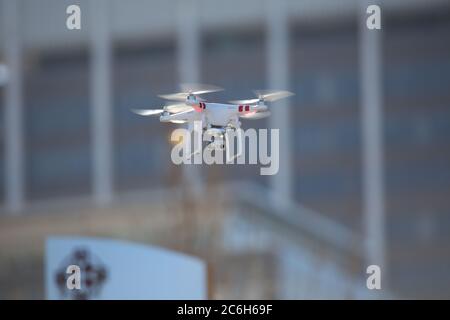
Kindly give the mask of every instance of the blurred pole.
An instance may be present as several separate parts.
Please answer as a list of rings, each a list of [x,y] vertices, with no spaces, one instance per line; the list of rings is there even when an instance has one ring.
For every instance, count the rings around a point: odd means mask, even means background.
[[[7,210],[12,213],[16,213],[22,210],[24,205],[24,148],[23,125],[22,58],[20,18],[19,17],[19,1],[2,0],[3,23],[2,27],[3,31],[5,59],[9,76],[5,88],[5,173],[6,177],[5,196]]]
[[[199,3],[195,0],[179,0],[177,4],[177,52],[179,79],[180,83],[198,83],[200,79],[200,48],[201,44],[199,30],[200,27],[198,22],[199,18],[197,11],[199,8]],[[183,165],[183,179],[188,191],[192,193],[193,196],[198,197],[203,193],[203,183],[200,171],[198,165],[190,164],[188,165]]]
[[[267,64],[269,89],[274,89],[289,90],[289,35],[288,10],[286,0],[275,1],[267,0],[267,8],[266,12],[268,37],[267,42]],[[269,118],[270,124],[270,128],[275,128],[280,130],[279,161],[279,172],[271,177],[271,186],[274,193],[274,201],[278,202],[278,206],[282,207],[292,199],[292,156],[291,152],[292,146],[291,136],[290,107],[289,99],[284,99],[277,102],[273,103],[273,110],[277,109],[277,112],[273,112]]]
[[[383,136],[382,75],[382,30],[369,30],[366,25],[367,16],[366,9],[371,4],[375,4],[375,1],[362,1],[358,9],[359,21],[359,46],[361,89],[362,89],[361,100],[362,153],[363,187],[363,221],[366,240],[365,246],[366,260],[367,265],[375,264],[381,266],[383,283],[386,283],[385,238],[385,213],[383,185],[384,181],[383,156]]]
[[[8,81],[8,67],[4,64],[0,62],[0,87],[1,87],[5,86]]]
[[[112,52],[110,36],[109,23],[110,7],[111,3],[106,0],[89,1],[90,9],[90,23],[91,27],[89,33],[91,37],[90,48],[91,63],[90,68],[90,73],[91,123],[93,167],[93,193],[96,204],[101,206],[107,204],[111,201],[113,196],[112,143],[112,116],[111,75],[111,68]]]

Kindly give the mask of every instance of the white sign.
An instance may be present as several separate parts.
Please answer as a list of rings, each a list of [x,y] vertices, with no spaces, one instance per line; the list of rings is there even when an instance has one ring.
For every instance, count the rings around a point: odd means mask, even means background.
[[[75,237],[49,237],[46,243],[46,259],[45,272],[46,294],[47,299],[206,299],[206,268],[204,263],[199,259],[179,253],[156,247],[120,241],[97,238]],[[79,266],[80,286],[68,288],[67,284],[72,282],[73,272],[67,272],[69,266]]]

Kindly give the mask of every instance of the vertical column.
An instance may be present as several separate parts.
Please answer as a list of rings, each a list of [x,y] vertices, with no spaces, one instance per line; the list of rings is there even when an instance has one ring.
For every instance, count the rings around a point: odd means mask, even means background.
[[[382,273],[382,280],[386,279],[385,242],[385,215],[383,179],[383,135],[382,76],[382,30],[369,30],[366,25],[366,20],[368,16],[366,12],[367,7],[375,2],[362,1],[358,9],[359,21],[359,47],[361,90],[362,165],[363,189],[363,220],[365,236],[365,243],[366,263],[380,265]]]
[[[21,33],[19,11],[20,1],[15,1],[3,0],[2,5],[2,13],[5,60],[9,76],[5,88],[5,175],[6,179],[5,184],[5,197],[7,211],[11,213],[16,213],[23,209],[24,203],[24,154],[23,119],[22,62]]]
[[[93,179],[92,183],[94,199],[97,205],[105,205],[112,200],[113,192],[112,135],[112,121],[111,70],[111,66],[112,58],[109,22],[110,7],[111,3],[105,0],[97,0],[89,2],[90,23],[91,27],[89,33],[91,37],[90,46],[90,55],[91,59],[90,72],[91,123],[93,167],[92,165]]]
[[[289,90],[289,57],[288,52],[289,48],[288,15],[287,4],[285,0],[275,1],[267,0],[267,58],[268,81],[269,89],[274,89]],[[273,110],[277,109],[277,112],[272,112],[270,118],[270,128],[275,128],[280,130],[279,161],[279,172],[272,176],[271,185],[274,192],[274,199],[280,208],[292,199],[292,155],[291,151],[292,147],[291,134],[290,108],[289,99],[285,99],[273,103]]]
[[[200,47],[201,45],[197,10],[199,10],[199,3],[195,0],[179,0],[177,4],[177,52],[179,80],[182,83],[198,83],[200,79]],[[203,189],[200,171],[196,165],[183,165],[183,178],[185,183],[194,196],[199,196]]]

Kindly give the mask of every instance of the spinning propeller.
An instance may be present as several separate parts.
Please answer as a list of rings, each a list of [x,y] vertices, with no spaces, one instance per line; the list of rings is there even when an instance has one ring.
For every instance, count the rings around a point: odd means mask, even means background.
[[[181,92],[169,94],[161,95],[158,96],[166,100],[185,101],[189,98],[194,98],[195,97],[197,101],[202,101],[204,100],[196,96],[199,95],[214,92],[222,91],[223,89],[219,87],[211,85],[201,84],[186,83],[180,85]]]
[[[288,91],[282,90],[255,90],[254,92],[257,97],[253,99],[237,100],[230,101],[231,103],[239,105],[262,103],[266,101],[273,102],[290,96],[294,95],[293,93]]]
[[[139,115],[144,116],[148,116],[159,115],[165,112],[172,113],[176,113],[193,110],[193,107],[185,104],[186,100],[190,99],[194,99],[199,102],[204,101],[196,95],[220,91],[224,90],[217,86],[202,84],[186,83],[180,85],[181,92],[162,95],[158,96],[164,99],[177,101],[175,102],[171,102],[163,107],[163,109],[132,109],[133,112]],[[184,103],[180,103],[181,100]]]
[[[133,112],[139,115],[144,116],[148,116],[159,115],[165,112],[174,113],[175,113],[192,110],[192,108],[183,103],[174,102],[174,103],[169,104],[165,105],[162,109],[132,109]]]

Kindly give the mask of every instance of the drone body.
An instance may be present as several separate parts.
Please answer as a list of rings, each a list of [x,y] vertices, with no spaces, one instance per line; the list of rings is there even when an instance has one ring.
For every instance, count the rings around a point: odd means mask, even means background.
[[[166,111],[161,114],[160,119],[161,122],[191,122],[197,120],[203,121],[206,127],[209,125],[215,127],[225,127],[228,125],[238,125],[239,117],[252,119],[253,118],[260,118],[268,116],[270,113],[265,105],[240,105],[216,103],[204,102],[199,102],[197,103],[193,103],[188,107],[184,108],[185,110],[181,112],[169,113],[174,110],[169,108],[170,111]],[[258,116],[255,115],[259,112]]]
[[[292,95],[292,93],[287,91],[255,91],[258,98],[253,99],[232,101],[228,104],[220,103],[208,102],[198,96],[210,92],[220,91],[223,89],[213,86],[207,85],[185,84],[181,86],[183,92],[165,95],[160,95],[162,98],[176,102],[167,104],[161,109],[148,109],[132,110],[137,114],[144,116],[160,115],[160,122],[183,123],[188,123],[190,131],[194,121],[202,121],[204,139],[211,142],[212,145],[224,149],[223,139],[228,130],[235,130],[239,129],[241,124],[239,119],[261,119],[269,116],[270,112],[265,102],[268,101],[275,101]]]

